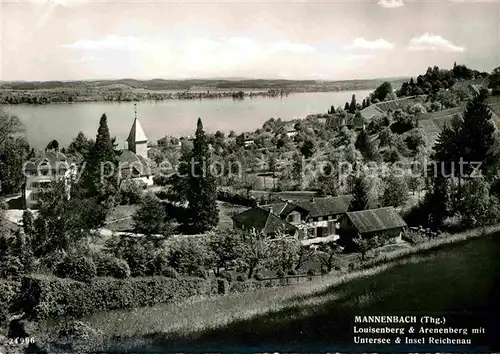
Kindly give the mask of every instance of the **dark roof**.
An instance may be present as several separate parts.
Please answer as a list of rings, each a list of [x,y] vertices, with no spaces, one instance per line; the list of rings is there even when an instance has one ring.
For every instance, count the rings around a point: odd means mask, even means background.
[[[275,233],[279,231],[286,232],[294,232],[296,229],[296,227],[289,223],[283,220],[277,215],[263,208],[259,207],[254,207],[236,215],[232,217],[233,220],[243,225],[247,228],[253,228],[257,231],[261,231],[267,234]]]
[[[281,215],[283,210],[287,206],[287,202],[283,201],[284,202],[279,202],[263,205],[260,207],[266,210],[270,210],[277,215]]]
[[[384,208],[380,208],[346,213],[346,217],[348,217],[358,232],[362,234],[392,229],[406,226],[405,222],[397,211],[392,207],[388,207]]]
[[[333,215],[341,214],[346,213],[349,207],[352,197],[351,195],[343,195],[345,196],[331,197],[313,198],[309,200],[297,200],[292,203],[308,211],[311,217],[315,217]]]
[[[34,158],[29,161],[25,166],[25,170],[40,169],[52,167],[52,168],[57,167],[63,168],[68,167],[71,162],[66,155],[59,152],[51,151],[39,151]]]
[[[142,175],[140,176],[151,175],[152,172],[148,162],[144,157],[138,155],[131,151],[127,150],[122,150],[120,154],[117,158],[120,165],[120,169],[124,172],[128,170],[128,172],[132,168]]]

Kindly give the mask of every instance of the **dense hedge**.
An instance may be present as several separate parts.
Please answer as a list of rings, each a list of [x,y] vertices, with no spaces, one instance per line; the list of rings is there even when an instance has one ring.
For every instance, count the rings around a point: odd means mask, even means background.
[[[21,282],[12,280],[6,280],[2,279],[0,282],[0,326],[5,325],[9,313],[13,311],[16,305],[21,293]]]
[[[213,291],[211,281],[198,278],[186,278],[178,279],[162,277],[132,278],[124,279],[102,278],[95,278],[89,284],[72,280],[38,275],[23,277],[22,282],[22,307],[31,320],[53,319],[63,317],[79,317],[97,312],[117,309],[150,306],[186,298],[191,296],[209,294]]]

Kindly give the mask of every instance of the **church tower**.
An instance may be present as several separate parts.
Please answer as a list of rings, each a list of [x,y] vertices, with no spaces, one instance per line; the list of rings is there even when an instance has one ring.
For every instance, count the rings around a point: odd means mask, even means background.
[[[147,150],[147,146],[148,140],[137,117],[137,104],[134,104],[134,108],[135,118],[127,140],[128,144],[128,150],[133,152],[137,155],[141,156],[146,159],[148,158]]]

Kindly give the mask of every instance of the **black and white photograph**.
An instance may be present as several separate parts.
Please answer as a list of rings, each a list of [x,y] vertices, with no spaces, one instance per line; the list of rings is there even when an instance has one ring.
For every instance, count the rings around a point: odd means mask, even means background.
[[[60,353],[500,353],[500,1],[450,0],[0,0],[0,354]]]

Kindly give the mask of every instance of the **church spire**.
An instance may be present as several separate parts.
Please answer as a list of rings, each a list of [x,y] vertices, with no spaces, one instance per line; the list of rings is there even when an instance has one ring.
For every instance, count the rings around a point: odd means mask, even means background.
[[[135,102],[134,107],[134,121],[127,139],[128,145],[129,150],[137,154],[147,158],[147,144],[148,140],[141,125],[137,116],[137,105]]]

